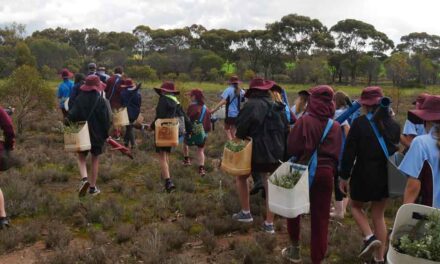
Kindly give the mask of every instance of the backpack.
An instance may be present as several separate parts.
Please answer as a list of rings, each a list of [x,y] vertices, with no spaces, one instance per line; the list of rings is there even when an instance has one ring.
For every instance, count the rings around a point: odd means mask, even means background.
[[[276,102],[267,102],[268,108],[267,114],[265,115],[261,129],[259,129],[256,135],[252,137],[253,139],[253,163],[262,164],[276,164],[286,159],[287,132],[288,126],[284,107],[280,107]]]
[[[191,136],[192,137],[187,137],[186,140],[187,145],[191,146],[198,145],[202,145],[204,142],[207,136],[203,125],[204,118],[206,114],[207,108],[206,106],[203,106],[202,109],[199,119],[193,122],[193,132]]]

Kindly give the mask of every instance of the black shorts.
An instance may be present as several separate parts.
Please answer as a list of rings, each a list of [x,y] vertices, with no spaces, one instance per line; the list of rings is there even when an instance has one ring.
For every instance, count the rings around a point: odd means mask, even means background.
[[[156,153],[167,152],[167,153],[171,153],[171,149],[173,148],[169,147],[156,147]]]
[[[205,142],[206,144],[207,137],[205,137],[205,139],[202,144],[191,145],[193,146],[197,146],[199,148],[204,148],[205,146]],[[192,146],[187,144],[187,139],[185,136],[184,142],[186,145],[190,146]]]
[[[97,146],[93,146],[92,145],[91,150],[84,151],[78,152],[80,153],[87,156],[89,152],[94,156],[98,156],[102,154],[103,154],[104,150],[104,148],[102,145],[101,147]]]

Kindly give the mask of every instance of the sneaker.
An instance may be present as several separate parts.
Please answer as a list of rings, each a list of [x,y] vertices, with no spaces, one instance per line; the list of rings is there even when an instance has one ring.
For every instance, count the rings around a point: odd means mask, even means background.
[[[206,171],[204,167],[205,166],[200,166],[199,169],[199,174],[202,178],[203,177],[206,175]]]
[[[233,214],[232,219],[238,221],[238,222],[249,223],[253,222],[253,219],[251,213],[245,213],[242,211],[238,212],[240,213]]]
[[[166,179],[165,186],[165,190],[169,193],[173,192],[176,188],[172,181],[169,178],[167,181]]]
[[[265,221],[262,226],[262,230],[265,232],[269,234],[275,234],[275,232],[274,225],[272,224],[267,224]]]
[[[374,235],[371,237],[366,241],[364,241],[364,245],[359,255],[359,258],[363,258],[367,257],[373,253],[374,251],[375,250],[381,246],[381,241],[377,239],[375,235]]]
[[[93,196],[96,196],[100,194],[100,190],[96,187],[92,188],[91,186],[89,189],[89,194]]]
[[[191,165],[191,160],[188,158],[184,158],[183,162],[182,160],[182,165],[185,166],[191,166],[192,164]]]
[[[88,188],[89,190],[90,184],[87,180],[88,179],[84,179],[82,180],[81,181],[79,187],[79,192],[78,190],[79,197],[82,197],[86,195]]]
[[[283,249],[281,253],[283,258],[292,263],[301,263],[302,261],[300,249],[300,246],[290,246],[288,247]]]
[[[10,227],[10,223],[8,218],[7,217],[3,217],[5,218],[0,219],[0,230],[5,229],[3,228],[8,228]]]

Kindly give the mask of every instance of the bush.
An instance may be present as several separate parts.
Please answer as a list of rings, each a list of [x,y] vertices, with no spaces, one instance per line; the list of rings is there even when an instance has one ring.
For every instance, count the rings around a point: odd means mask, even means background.
[[[131,240],[134,234],[135,230],[133,226],[128,224],[123,224],[119,226],[116,231],[116,242],[120,244],[127,242]]]
[[[200,234],[200,239],[202,240],[205,250],[210,254],[214,251],[217,245],[216,237],[210,232],[205,230],[205,231]]]
[[[191,80],[189,79],[191,79],[189,75],[185,73],[180,73],[178,77],[177,78],[178,81],[183,82],[187,82]]]
[[[282,74],[274,74],[273,76],[273,80],[280,83],[286,83],[290,81],[290,77],[288,75]]]
[[[219,70],[215,68],[213,68],[209,70],[206,74],[207,80],[210,81],[216,82],[218,81],[220,76],[219,74]]]
[[[72,239],[73,238],[71,233],[66,226],[63,225],[55,222],[56,223],[51,223],[49,227],[48,228],[48,233],[44,240],[47,249],[52,249],[57,248],[62,249],[67,247]]]
[[[253,79],[256,75],[254,71],[249,69],[245,70],[245,71],[243,75],[244,79],[244,80],[249,81]]]
[[[132,65],[134,66],[130,66],[125,69],[125,73],[130,77],[136,79],[152,81],[157,81],[158,79],[157,75],[156,70],[155,70],[149,66],[145,65],[144,66],[136,65]]]

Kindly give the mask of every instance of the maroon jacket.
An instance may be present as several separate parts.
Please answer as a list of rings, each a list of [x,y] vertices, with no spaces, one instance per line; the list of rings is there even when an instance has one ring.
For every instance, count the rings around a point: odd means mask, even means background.
[[[8,114],[4,111],[4,109],[0,107],[0,128],[3,130],[4,134],[5,141],[4,142],[0,142],[0,152],[1,152],[6,149],[7,150],[12,150],[14,146],[15,140],[15,133],[13,127],[12,121]]]
[[[202,107],[204,106],[197,104],[192,104],[188,107],[187,112],[187,114],[192,123],[196,121],[199,120],[200,116],[202,112]],[[211,114],[209,109],[207,107],[203,121],[203,125],[205,132],[210,132],[211,130]]]
[[[307,113],[297,120],[288,137],[288,152],[289,156],[294,156],[303,163],[307,163],[319,144],[321,138],[329,118],[333,118],[335,110],[333,100],[333,90],[327,86],[319,86],[312,89],[310,99],[306,112]],[[329,166],[335,169],[337,168],[342,144],[342,134],[339,123],[334,120],[334,124],[326,137],[318,152],[318,167]]]
[[[106,89],[105,90],[106,98],[110,100],[110,104],[112,109],[117,109],[122,107],[122,104],[121,93],[124,88],[121,87],[122,81],[122,77],[119,76],[115,74],[110,77],[107,81]],[[119,78],[119,82],[115,85],[116,80],[117,76]],[[114,92],[112,97],[112,95],[113,88],[114,86]]]

